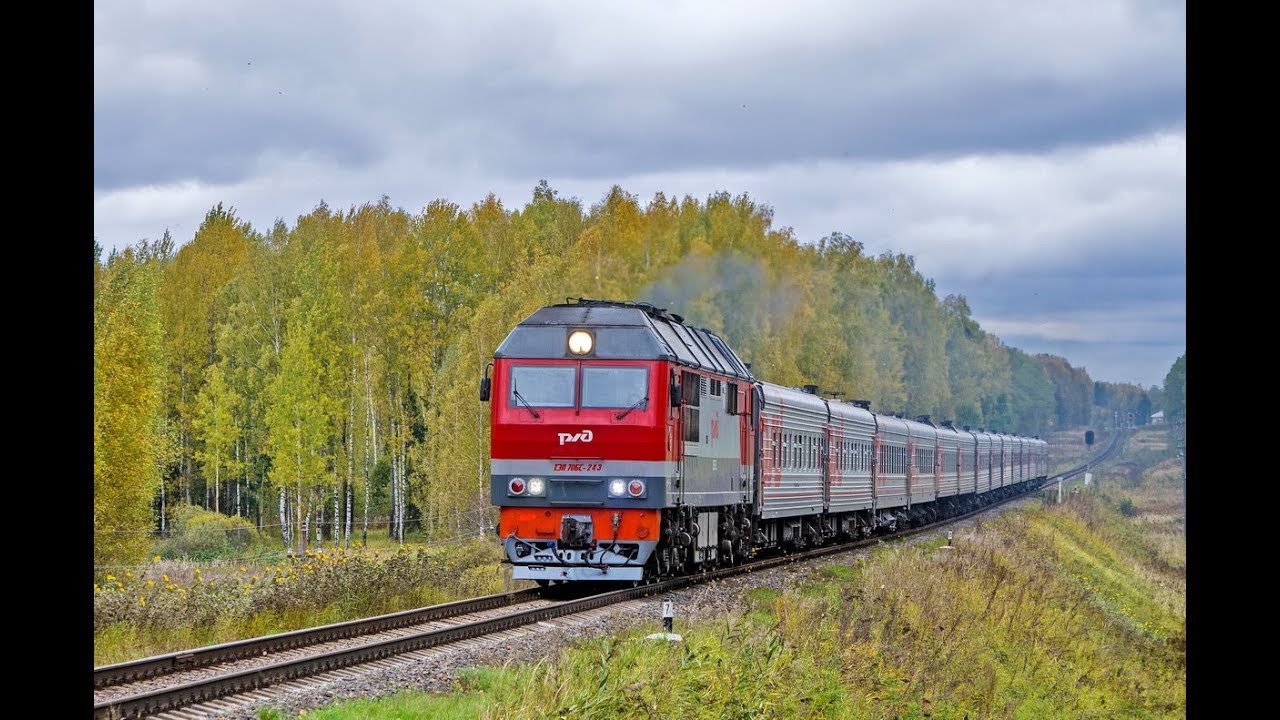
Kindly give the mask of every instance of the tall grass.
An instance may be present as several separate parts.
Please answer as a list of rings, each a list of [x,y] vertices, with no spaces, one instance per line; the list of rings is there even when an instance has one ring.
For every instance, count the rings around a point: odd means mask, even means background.
[[[138,572],[107,573],[94,587],[94,664],[108,664],[166,652],[351,619],[503,591],[505,570],[499,563],[500,551],[491,540],[477,540],[448,547],[401,547],[392,552],[366,550],[314,551],[261,566],[220,563],[207,578],[203,564],[173,563],[156,558],[154,565]]]

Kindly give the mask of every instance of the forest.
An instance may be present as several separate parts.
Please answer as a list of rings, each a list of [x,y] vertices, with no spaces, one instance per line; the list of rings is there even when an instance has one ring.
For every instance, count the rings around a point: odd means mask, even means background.
[[[192,505],[242,519],[293,548],[324,541],[349,545],[376,531],[403,541],[406,529],[429,539],[488,533],[493,514],[488,502],[488,406],[477,399],[477,384],[494,350],[514,325],[541,306],[576,297],[648,301],[722,336],[762,380],[870,400],[874,409],[1032,436],[1133,413],[1142,422],[1155,411],[1185,412],[1185,355],[1171,371],[1178,397],[1161,388],[1097,382],[1059,356],[1026,354],[980,328],[963,296],[940,297],[906,254],[866,255],[863,244],[838,231],[811,245],[797,241],[789,227],[774,227],[772,209],[746,195],[672,198],[659,193],[646,203],[616,185],[595,205],[561,197],[543,181],[523,208],[507,209],[493,194],[467,208],[440,198],[413,214],[382,200],[339,212],[322,203],[292,224],[256,230],[220,204],[209,211],[192,240],[178,248],[169,234],[107,253],[94,242],[94,566],[138,561],[169,530],[176,513]]]

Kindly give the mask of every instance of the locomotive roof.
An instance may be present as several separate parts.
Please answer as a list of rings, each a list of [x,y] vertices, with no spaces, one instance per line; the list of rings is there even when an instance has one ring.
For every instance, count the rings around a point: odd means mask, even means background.
[[[568,357],[564,340],[570,330],[580,328],[593,330],[598,335],[594,357],[614,359],[664,359],[718,373],[751,380],[752,375],[740,358],[715,333],[685,324],[682,317],[647,303],[608,301],[579,298],[577,302],[542,307],[518,324],[495,352],[495,357]]]

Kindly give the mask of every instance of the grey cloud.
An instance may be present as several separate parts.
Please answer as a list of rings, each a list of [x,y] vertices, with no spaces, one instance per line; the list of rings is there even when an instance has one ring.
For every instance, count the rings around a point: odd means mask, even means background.
[[[96,167],[138,158],[130,172],[102,170],[95,176],[100,188],[169,181],[175,174],[163,158],[186,157],[200,180],[227,181],[249,174],[252,158],[312,151],[355,166],[391,149],[385,141],[394,135],[406,145],[396,149],[441,170],[480,166],[492,174],[595,177],[707,166],[741,168],[822,158],[898,158],[1101,142],[1179,123],[1184,114],[1185,80],[1167,64],[1185,57],[1185,43],[1177,36],[1162,38],[1142,24],[1153,12],[1135,5],[1130,24],[1099,17],[1090,61],[1064,60],[1071,33],[1083,35],[1091,29],[1081,23],[1058,27],[1039,10],[975,4],[939,13],[926,7],[880,17],[875,7],[815,8],[813,21],[790,23],[813,37],[776,39],[750,19],[749,5],[731,26],[713,13],[695,14],[687,45],[649,49],[619,25],[628,22],[658,32],[665,9],[621,9],[613,20],[565,6],[490,15],[493,9],[364,13],[358,5],[334,4],[295,16],[287,6],[249,4],[184,24],[180,15],[139,13],[120,19],[106,9],[94,40],[120,54],[123,70],[138,65],[129,56],[181,48],[220,85],[216,125],[206,120],[210,107],[189,93],[175,95],[139,88],[120,96],[125,79],[98,74],[95,139],[121,153],[94,157]],[[260,76],[300,98],[276,113],[270,92],[243,79],[249,61]],[[206,177],[198,159],[209,136],[219,161],[209,163]],[[988,28],[987,12],[999,13],[1003,21]],[[718,22],[744,38],[717,33]],[[1003,28],[1022,21],[1022,35]],[[871,35],[883,24],[888,38]],[[947,21],[973,33],[956,33]]]

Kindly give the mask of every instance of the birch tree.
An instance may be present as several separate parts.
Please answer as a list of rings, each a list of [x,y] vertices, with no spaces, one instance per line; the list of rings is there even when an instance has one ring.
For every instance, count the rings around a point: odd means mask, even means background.
[[[145,555],[153,519],[151,505],[160,481],[160,455],[163,443],[163,335],[156,299],[159,270],[154,260],[138,256],[131,247],[113,254],[95,277],[94,316],[94,453],[93,457],[94,559],[96,565],[139,562]]]

